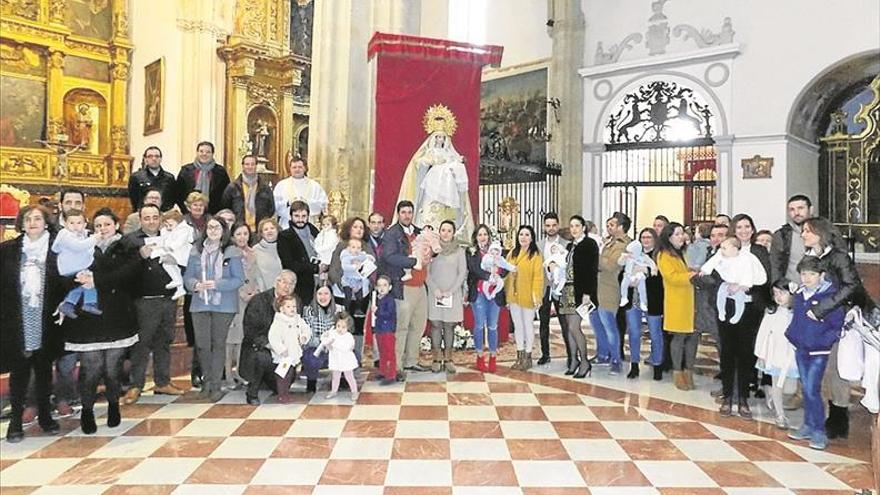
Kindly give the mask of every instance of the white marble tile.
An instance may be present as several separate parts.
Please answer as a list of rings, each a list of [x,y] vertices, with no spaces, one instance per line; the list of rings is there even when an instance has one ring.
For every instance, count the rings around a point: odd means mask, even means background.
[[[154,419],[191,419],[198,418],[214,405],[212,404],[168,404],[149,416]]]
[[[447,392],[452,393],[483,393],[485,394],[490,393],[488,383],[484,382],[461,382],[458,381],[454,382],[447,382]]]
[[[549,421],[558,421],[562,422],[575,421],[596,421],[597,419],[588,406],[541,406]]]
[[[0,479],[0,484],[7,487],[18,486],[34,486],[47,485],[66,471],[81,461],[81,459],[75,458],[55,458],[53,459],[24,459],[3,470]]]
[[[264,463],[251,481],[250,485],[317,485],[328,461],[327,459],[280,459],[270,458]]]
[[[660,495],[660,493],[657,489],[650,487],[590,487],[590,494],[593,495]]]
[[[754,464],[774,478],[784,486],[791,489],[832,489],[843,490],[848,489],[847,485],[817,466],[806,462],[754,462]]]
[[[198,467],[205,460],[201,458],[148,458],[121,476],[116,484],[151,485],[175,485],[182,484]]]
[[[654,487],[718,487],[717,483],[691,461],[635,461],[636,465],[650,482]]]
[[[448,407],[448,417],[450,421],[498,421],[498,416],[497,411],[494,406],[462,406],[454,405]]]
[[[10,443],[5,440],[0,441],[0,459],[6,460],[17,459],[23,459],[31,455],[61,438],[60,436],[33,437],[27,436],[22,442],[16,443]]]
[[[209,493],[212,495],[241,495],[246,489],[248,485],[235,485],[213,484],[187,484],[178,486],[170,495],[203,495]]]
[[[383,495],[384,487],[378,486],[359,485],[355,487],[351,485],[321,485],[314,488],[311,495],[352,495],[356,493],[358,495]]]
[[[90,454],[88,457],[93,458],[144,458],[148,457],[155,451],[165,444],[172,437],[160,436],[122,436],[116,438]]]
[[[558,439],[558,434],[550,422],[542,421],[501,421],[500,426],[505,439]]]
[[[496,486],[456,486],[452,488],[452,495],[522,495],[522,491],[519,487]]]
[[[269,457],[281,441],[281,437],[258,437],[236,436],[227,438],[210,454],[210,458],[217,458],[264,459]]]
[[[765,440],[765,438],[750,434],[730,429],[707,423],[700,423],[706,428],[720,439],[723,440]]]
[[[451,461],[447,460],[389,460],[385,483],[385,486],[452,486],[452,470]]]
[[[586,483],[574,463],[570,461],[513,461],[513,466],[521,487],[585,487]]]
[[[632,440],[662,440],[666,439],[665,435],[661,432],[652,424],[646,421],[603,421],[602,425],[612,437],[619,440],[623,439]]]
[[[396,420],[399,418],[400,406],[394,405],[359,405],[352,409],[348,419],[351,420]]]
[[[195,419],[178,432],[176,436],[186,437],[190,436],[199,437],[222,437],[231,436],[241,425],[245,421],[242,419]]]
[[[257,407],[247,419],[261,419],[265,420],[278,419],[297,419],[305,408],[305,404],[264,404]]]
[[[291,427],[285,434],[286,437],[306,437],[337,438],[341,435],[347,420],[296,420]]]
[[[452,460],[496,460],[503,461],[512,459],[511,458],[505,439],[483,438],[469,439],[450,439],[450,454]]]
[[[415,420],[411,421],[407,420],[402,420],[397,423],[395,438],[441,438],[446,439],[450,437],[448,421],[430,420]]]
[[[628,455],[615,440],[603,439],[562,439],[563,445],[568,453],[570,458],[575,461],[629,461],[630,459]]]
[[[536,397],[530,393],[493,393],[490,395],[495,406],[538,406],[540,405]]]
[[[748,459],[726,442],[721,440],[705,439],[674,439],[670,441],[689,458],[693,461],[726,462],[748,461]]]
[[[44,485],[36,490],[30,495],[99,495],[108,489],[110,485],[52,485],[46,486]]]
[[[447,393],[423,392],[412,392],[403,394],[401,405],[439,405],[444,406],[448,405],[448,397]]]
[[[394,438],[368,438],[345,437],[337,439],[330,456],[331,459],[380,459],[385,460],[391,458],[392,451],[394,442]]]
[[[807,461],[814,463],[826,463],[853,464],[862,463],[862,461],[830,453],[826,451],[821,451],[810,448],[806,446],[797,445],[785,442],[778,442],[782,445],[791,450]]]

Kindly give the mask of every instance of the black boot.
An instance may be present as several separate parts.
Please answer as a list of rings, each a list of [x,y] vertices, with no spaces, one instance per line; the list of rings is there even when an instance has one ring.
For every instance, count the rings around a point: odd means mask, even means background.
[[[317,389],[317,379],[308,379],[307,381],[306,392],[309,393],[315,393]]]
[[[661,381],[663,376],[663,370],[661,366],[659,365],[654,365],[653,368],[653,380],[656,381]]]
[[[51,414],[52,408],[47,404],[42,406],[38,406],[38,424],[45,433],[50,434],[57,434],[60,430],[60,424],[54,419],[53,419]]]
[[[829,399],[829,415],[825,423],[826,434],[829,439],[833,439],[840,438],[844,439],[848,438],[849,427],[848,408],[836,406]]]
[[[12,443],[16,443],[21,442],[24,437],[22,419],[23,409],[18,407],[18,410],[13,409],[6,435],[7,442]]]
[[[97,426],[95,420],[93,409],[83,408],[81,412],[81,416],[80,421],[82,431],[86,434],[94,434],[97,430]]]
[[[107,426],[111,428],[119,426],[121,422],[121,415],[119,406],[118,402],[108,402]]]
[[[637,363],[631,363],[631,368],[627,376],[627,379],[634,379],[639,377],[640,373],[639,364]]]

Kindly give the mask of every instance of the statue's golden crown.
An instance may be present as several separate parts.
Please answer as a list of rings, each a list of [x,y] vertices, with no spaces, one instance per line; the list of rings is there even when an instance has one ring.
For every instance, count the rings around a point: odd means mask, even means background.
[[[457,122],[455,116],[449,108],[441,104],[437,104],[428,108],[423,118],[423,125],[426,133],[431,134],[435,132],[442,132],[451,137],[455,132],[457,128]]]

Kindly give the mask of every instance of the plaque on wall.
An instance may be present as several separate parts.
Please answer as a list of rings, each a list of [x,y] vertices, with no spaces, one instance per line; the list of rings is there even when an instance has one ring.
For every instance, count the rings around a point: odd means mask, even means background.
[[[762,157],[759,155],[755,155],[754,157],[742,160],[741,163],[743,170],[743,179],[767,178],[771,178],[771,171],[774,159],[771,157]]]

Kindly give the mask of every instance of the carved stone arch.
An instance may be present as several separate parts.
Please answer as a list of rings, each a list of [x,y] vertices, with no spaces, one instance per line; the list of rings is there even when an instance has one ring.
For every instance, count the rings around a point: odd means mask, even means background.
[[[729,131],[729,125],[725,110],[718,95],[711,87],[699,78],[682,72],[665,70],[657,72],[645,73],[635,76],[616,88],[603,104],[593,128],[592,143],[602,143],[604,129],[611,116],[623,102],[624,97],[641,86],[657,80],[662,80],[674,82],[693,91],[706,101],[714,115],[717,129],[714,135],[727,135]]]
[[[850,96],[853,89],[867,84],[880,73],[880,49],[874,49],[855,54],[840,60],[822,70],[807,83],[793,101],[786,124],[786,132],[815,144],[829,124],[831,112]]]

